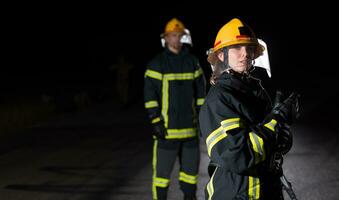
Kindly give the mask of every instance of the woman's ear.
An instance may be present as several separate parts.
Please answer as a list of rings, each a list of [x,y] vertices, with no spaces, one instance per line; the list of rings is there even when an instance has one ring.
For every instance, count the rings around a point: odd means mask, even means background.
[[[223,62],[224,60],[224,55],[223,51],[219,51],[217,54],[217,56],[219,59],[220,60]]]

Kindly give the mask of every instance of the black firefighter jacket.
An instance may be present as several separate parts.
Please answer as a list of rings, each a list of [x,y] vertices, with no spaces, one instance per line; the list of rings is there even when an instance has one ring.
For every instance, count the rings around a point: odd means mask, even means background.
[[[230,74],[224,73],[218,80],[216,85],[211,87],[199,114],[199,120],[202,135],[207,147],[207,152],[213,165],[217,166],[213,173],[209,182],[206,187],[206,199],[218,200],[245,199],[278,199],[268,193],[274,193],[273,185],[277,184],[276,178],[269,175],[265,167],[269,146],[251,127],[263,122],[265,117],[271,108],[271,99],[261,85],[259,80],[250,76],[242,76],[238,74]],[[266,134],[275,134],[276,120],[271,120],[263,125]],[[278,189],[278,192],[282,190]]]
[[[182,139],[196,137],[197,133],[196,120],[197,122],[197,113],[204,101],[205,94],[206,81],[198,60],[195,56],[190,53],[188,47],[184,47],[178,55],[171,52],[166,48],[149,62],[144,77],[144,95],[145,107],[150,117],[151,116],[158,116],[153,118],[152,123],[156,123],[159,119],[163,121],[168,133],[165,139]]]

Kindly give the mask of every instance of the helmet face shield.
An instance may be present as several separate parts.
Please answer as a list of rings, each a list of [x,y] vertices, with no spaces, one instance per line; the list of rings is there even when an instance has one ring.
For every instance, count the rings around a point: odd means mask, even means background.
[[[191,35],[189,30],[186,28],[184,30],[185,34],[183,35],[181,39],[181,43],[187,44],[191,46],[193,46],[192,41]]]
[[[269,57],[268,52],[267,45],[263,40],[259,39],[258,38],[259,43],[264,47],[264,51],[263,51],[262,55],[255,59],[255,66],[261,67],[265,69],[269,77],[271,77],[271,73]]]

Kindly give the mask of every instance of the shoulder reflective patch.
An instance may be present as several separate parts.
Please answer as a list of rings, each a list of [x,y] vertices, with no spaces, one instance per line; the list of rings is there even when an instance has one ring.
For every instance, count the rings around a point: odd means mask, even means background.
[[[145,73],[145,77],[147,76],[153,78],[153,79],[162,80],[163,76],[162,74],[158,72],[153,70],[147,69]]]

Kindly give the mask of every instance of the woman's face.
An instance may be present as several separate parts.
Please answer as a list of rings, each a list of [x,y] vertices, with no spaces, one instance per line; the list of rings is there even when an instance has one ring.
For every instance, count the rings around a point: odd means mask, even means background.
[[[251,63],[254,57],[254,54],[255,46],[251,45],[243,44],[239,45],[233,45],[229,47],[228,48],[228,63],[231,68],[235,71],[239,73],[243,73],[247,71],[248,71],[251,66]],[[224,58],[223,53],[222,53],[218,55],[223,62]]]

